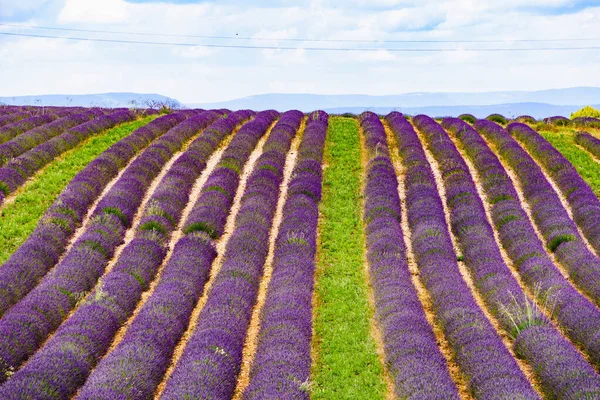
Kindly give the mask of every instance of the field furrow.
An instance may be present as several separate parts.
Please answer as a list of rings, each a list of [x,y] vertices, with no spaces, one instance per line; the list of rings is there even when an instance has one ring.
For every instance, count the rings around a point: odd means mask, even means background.
[[[538,133],[528,126],[520,123],[512,123],[507,126],[507,131],[521,143],[538,162],[546,173],[550,176],[549,181],[555,183],[568,205],[566,209],[570,211],[573,219],[581,229],[584,238],[588,240],[597,255],[600,254],[600,201],[573,166],[563,155]]]
[[[407,195],[408,218],[413,248],[422,280],[432,299],[435,313],[442,326],[455,358],[464,376],[470,391],[475,398],[508,398],[517,394],[522,398],[536,399],[540,397],[533,388],[497,331],[477,298],[470,277],[456,259],[462,258],[455,253],[449,228],[451,210],[445,210],[440,194],[447,199],[442,176],[435,177],[432,166],[437,164],[432,154],[428,155],[411,125],[400,114],[388,117],[391,127],[395,132],[403,162],[406,168],[416,166],[413,174],[407,173],[406,191]],[[416,124],[423,130],[428,128],[426,120]]]
[[[170,250],[159,269],[157,277],[131,315],[119,338],[113,342],[110,353],[104,358],[93,372],[79,394],[78,398],[116,397],[125,396],[129,398],[150,398],[168,366],[173,349],[186,326],[190,311],[202,288],[208,274],[208,269],[216,254],[210,239],[207,235],[193,233],[182,237],[182,230],[200,192],[199,187],[195,192],[191,189],[202,181],[207,182],[211,177],[203,173],[198,175],[210,162],[210,175],[214,174],[218,164],[233,142],[229,144],[225,152],[215,152],[217,148],[236,127],[250,115],[246,112],[227,116],[231,120],[227,125],[220,120],[207,129],[204,135],[197,139],[183,156],[185,160],[175,167],[170,184],[164,186],[147,211],[142,223],[160,227],[158,232],[172,233]],[[190,161],[196,164],[197,172],[178,185],[173,181],[187,169],[189,174]],[[165,215],[181,220],[176,227]],[[174,185],[187,188],[184,192],[173,190]],[[241,131],[257,123],[250,122],[242,127]],[[263,124],[261,128],[263,132],[269,124]],[[150,332],[158,327],[155,336]],[[213,159],[211,154],[215,154],[219,159]],[[188,196],[191,190],[194,197]]]
[[[293,138],[285,159],[283,174],[283,179],[280,186],[280,195],[269,235],[269,248],[258,290],[257,296],[242,353],[243,355],[241,368],[238,376],[233,398],[235,400],[239,400],[248,385],[250,369],[254,361],[257,346],[258,334],[261,328],[261,316],[265,304],[267,291],[270,285],[274,267],[274,257],[276,242],[278,240],[280,227],[282,223],[284,202],[286,201],[292,172],[297,161],[298,150],[306,125],[304,117],[297,127],[295,119],[289,128],[297,132]],[[302,112],[298,111],[294,117],[303,117]],[[267,148],[266,151],[272,151]]]
[[[189,299],[181,299],[183,305],[179,318],[183,320],[179,331],[175,331],[172,354],[168,354],[164,361],[166,370],[155,390],[154,398],[160,398],[170,377],[184,352],[193,334],[212,287],[222,267],[226,247],[235,229],[236,220],[249,178],[276,123],[272,122],[270,126],[262,137],[255,139],[250,130],[244,137],[249,134],[256,146],[240,151],[235,143],[226,149],[214,170],[203,185],[202,193],[194,205],[184,227],[184,233],[189,229],[186,238],[197,238],[197,242],[206,244],[202,246],[191,241],[182,245],[182,254],[186,255],[180,266],[182,273],[191,268],[196,271],[192,275],[197,282],[192,288],[185,288],[191,295]],[[210,254],[200,270],[184,261],[195,254]],[[240,173],[230,174],[231,165],[240,165]],[[273,114],[269,111],[260,118],[268,118],[273,122]],[[196,224],[202,221],[200,214],[206,215],[205,223]],[[222,178],[229,177],[229,184]],[[214,212],[207,212],[211,207]],[[192,219],[192,213],[197,215]],[[225,215],[224,219],[218,215]]]
[[[443,172],[456,183],[462,181],[461,191],[456,191],[463,215],[471,214],[459,222],[454,228],[460,240],[465,256],[465,263],[474,277],[478,290],[482,293],[488,308],[499,322],[502,329],[509,334],[515,351],[519,357],[524,359],[532,369],[543,391],[548,397],[577,396],[588,396],[598,394],[600,378],[591,366],[572,344],[563,338],[561,334],[542,311],[536,302],[553,301],[547,297],[552,293],[541,292],[534,301],[522,288],[526,286],[515,272],[507,267],[512,264],[507,254],[502,255],[497,245],[500,241],[490,227],[493,217],[485,211],[474,182],[470,178],[471,171],[476,172],[462,158],[448,136],[436,123],[435,127],[436,143],[446,142],[445,151],[436,154],[449,167]],[[482,168],[493,176],[493,183],[486,186],[493,189],[499,189],[498,178],[503,171],[496,158],[496,166],[500,166],[499,171],[491,171],[485,156],[490,156],[479,148],[471,149],[477,156],[477,160],[483,163]],[[457,130],[463,139],[469,133],[477,135],[474,130],[458,120],[454,120],[462,128]],[[501,227],[516,219],[513,214],[502,213],[498,218]],[[505,193],[494,193],[493,197],[501,208]],[[534,351],[544,347],[552,350],[539,354]],[[552,313],[555,306],[548,306],[548,311]],[[568,369],[561,368],[562,363],[568,364]],[[470,195],[473,200],[470,205],[467,199]],[[547,345],[540,344],[541,340],[545,341]],[[462,179],[457,177],[463,175]]]
[[[318,203],[321,196],[322,157],[327,128],[328,115],[322,112],[313,112],[307,118],[294,164],[290,162],[286,174],[288,186],[284,204],[281,210],[281,220],[273,246],[272,273],[265,295],[264,304],[260,311],[258,328],[246,386],[240,390],[241,398],[254,399],[287,397],[297,399],[306,399],[310,397],[311,383],[310,379],[312,322],[312,299],[314,278],[318,211]]]
[[[99,203],[96,214],[83,234],[60,263],[22,300],[6,312],[0,321],[0,329],[10,329],[15,326],[23,326],[17,331],[11,329],[11,334],[2,338],[0,349],[6,368],[16,368],[44,342],[49,334],[59,326],[70,311],[78,306],[103,273],[119,244],[123,241],[127,228],[131,226],[135,212],[152,181],[159,173],[164,163],[173,155],[194,132],[185,123],[172,129],[145,150],[127,170],[116,184]],[[93,296],[103,298],[101,294],[103,288],[100,284],[98,289]],[[182,121],[185,117],[175,117],[174,122]],[[27,365],[33,368],[37,365],[34,362]],[[54,342],[60,341],[54,335]],[[19,384],[17,379],[11,384]],[[71,323],[77,319],[69,318]],[[207,117],[214,119],[213,114]]]
[[[537,232],[526,210],[526,205],[521,195],[515,188],[509,174],[500,163],[497,157],[474,129],[459,120],[450,118],[443,121],[443,125],[456,136],[480,178],[482,195],[491,210],[491,218],[498,234],[498,240],[505,249],[514,269],[519,273],[523,283],[540,307],[544,309],[547,315],[556,322],[563,333],[580,346],[581,350],[589,355],[593,363],[598,366],[598,351],[595,338],[600,331],[600,310],[588,299],[575,289],[558,267],[558,261],[550,251],[544,247],[542,235]]]
[[[106,185],[126,163],[158,136],[164,133],[181,119],[177,117],[167,116],[152,122],[136,131],[112,146],[95,159],[73,178],[50,207],[29,237],[0,269],[0,314],[4,314],[9,307],[24,297],[37,283],[63,256],[70,240],[88,212],[88,208],[100,194]]]
[[[561,203],[560,199],[541,169],[508,132],[495,123],[489,121],[479,120],[474,126],[479,133],[488,141],[501,157],[505,164],[513,170],[518,181],[519,187],[532,211],[533,220],[544,237],[546,247],[556,255],[561,265],[565,267],[571,280],[578,289],[582,291],[599,306],[600,304],[600,261],[584,243],[574,223]]]
[[[365,144],[368,162],[365,169],[366,179],[364,189],[364,219],[366,228],[367,256],[371,284],[374,294],[375,315],[380,328],[385,351],[385,362],[393,378],[396,397],[401,398],[455,399],[459,398],[457,389],[450,376],[446,362],[437,346],[435,335],[427,320],[424,310],[411,279],[411,273],[408,267],[402,229],[400,224],[402,213],[395,170],[391,161],[384,127],[377,115],[370,113],[361,114],[361,123],[365,136]]]
[[[296,111],[291,111],[282,115],[270,134],[248,180],[235,221],[235,228],[226,246],[221,267],[210,290],[194,331],[171,375],[167,380],[162,397],[167,399],[194,398],[229,398],[234,395],[237,377],[241,368],[244,345],[268,254],[270,236],[277,206],[283,199],[281,187],[286,167],[286,160],[294,162],[286,156],[301,124],[302,114]]]
[[[400,156],[400,150],[394,133],[402,130],[392,130],[390,126],[398,116],[389,114],[389,122],[387,116],[383,121],[386,132],[388,143],[398,182],[397,188],[401,206],[401,223],[404,245],[406,250],[407,260],[412,282],[416,290],[428,323],[432,328],[437,345],[445,360],[451,377],[457,388],[461,399],[473,399],[466,382],[466,378],[455,361],[451,347],[445,336],[439,319],[436,318],[432,299],[421,279],[412,244],[412,234],[408,221],[406,183],[408,179],[408,173],[413,174],[419,167],[422,161],[417,157],[408,160],[416,162],[410,167],[405,167]],[[405,151],[411,148],[407,147]]]

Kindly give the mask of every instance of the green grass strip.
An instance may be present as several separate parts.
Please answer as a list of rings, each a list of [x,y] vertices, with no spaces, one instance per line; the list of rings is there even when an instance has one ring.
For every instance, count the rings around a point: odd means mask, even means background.
[[[104,133],[85,140],[77,146],[58,157],[44,168],[25,184],[15,192],[15,203],[5,204],[0,211],[0,264],[4,263],[10,256],[27,238],[33,231],[38,221],[60,193],[76,174],[109,147],[142,126],[153,120],[157,116],[151,116],[123,124],[109,130]]]
[[[590,186],[596,195],[600,197],[600,164],[594,161],[593,157],[587,152],[579,148],[574,141],[575,130],[561,130],[557,132],[543,131],[538,132],[547,140],[564,156],[571,162],[581,176]]]
[[[313,375],[314,387],[312,393],[314,399],[384,399],[386,387],[383,378],[383,369],[376,352],[376,344],[370,333],[370,313],[363,255],[364,231],[361,215],[361,177],[362,173],[359,128],[357,120],[352,118],[331,117],[325,151],[325,162],[328,167],[324,170],[323,196],[320,206],[321,215],[317,261],[315,324]]]

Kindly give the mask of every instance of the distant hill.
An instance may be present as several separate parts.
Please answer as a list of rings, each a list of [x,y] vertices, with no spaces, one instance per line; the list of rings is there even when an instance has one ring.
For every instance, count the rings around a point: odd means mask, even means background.
[[[272,108],[280,111],[292,109],[298,109],[306,112],[318,109],[339,113],[348,112],[359,113],[366,110],[378,112],[387,112],[394,109],[410,114],[426,112],[432,115],[457,115],[465,112],[474,113],[480,116],[486,116],[494,112],[518,115],[529,114],[537,118],[555,115],[566,115],[584,105],[600,104],[600,88],[590,87],[571,88],[534,91],[507,91],[472,93],[426,93],[422,92],[380,96],[356,95],[273,94],[266,94],[246,97],[229,101],[213,103],[187,104],[191,107],[265,110]]]
[[[94,106],[101,107],[130,107],[134,101],[138,107],[144,107],[148,101],[163,102],[167,101],[180,103],[176,100],[159,94],[144,94],[123,92],[121,93],[112,93],[79,95],[68,95],[64,94],[50,95],[26,96],[0,97],[0,103],[11,105],[29,105],[52,106],[75,106],[90,107]]]

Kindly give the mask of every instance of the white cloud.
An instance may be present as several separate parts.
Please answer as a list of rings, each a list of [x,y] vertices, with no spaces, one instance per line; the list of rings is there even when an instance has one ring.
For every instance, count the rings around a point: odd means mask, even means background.
[[[412,91],[534,89],[583,85],[600,85],[600,55],[596,52],[557,52],[481,53],[464,51],[448,53],[362,52],[325,52],[269,50],[211,49],[196,47],[145,46],[19,38],[0,40],[0,95],[59,93],[84,93],[116,91],[158,92],[188,102],[216,101],[273,91],[284,92],[391,94]],[[569,14],[538,16],[518,9],[521,3],[516,0],[483,2],[476,0],[374,0],[310,0],[307,7],[299,7],[297,2],[285,1],[269,6],[257,7],[227,2],[178,5],[164,3],[140,4],[117,0],[65,0],[55,15],[33,15],[40,25],[64,25],[84,28],[180,34],[255,37],[275,39],[271,41],[214,40],[209,43],[298,46],[356,47],[368,44],[324,42],[292,42],[283,40],[301,38],[371,40],[398,39],[462,39],[561,37],[600,37],[600,7]],[[108,37],[144,40],[208,43],[207,39],[113,35]],[[30,11],[35,9],[33,0],[13,1],[0,0],[0,11],[6,2],[16,14],[17,4]],[[395,43],[388,46],[413,48],[432,47],[458,47],[458,44],[425,44]],[[564,6],[570,3],[566,0],[531,0],[529,6]],[[490,45],[495,47],[532,46],[536,44],[502,43]],[[486,44],[461,44],[464,48],[486,46]],[[584,42],[556,44],[574,46],[591,44]],[[426,28],[438,24],[433,30]]]
[[[122,0],[66,0],[64,7],[59,14],[58,21],[61,23],[113,23],[127,21],[129,14],[130,4]]]

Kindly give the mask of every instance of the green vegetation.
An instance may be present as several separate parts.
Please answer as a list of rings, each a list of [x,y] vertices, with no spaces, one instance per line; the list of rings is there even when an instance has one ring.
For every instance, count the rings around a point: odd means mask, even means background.
[[[0,209],[0,263],[4,263],[15,250],[21,245],[34,229],[38,221],[71,179],[90,162],[110,146],[125,137],[138,128],[153,120],[157,116],[150,116],[135,121],[123,124],[104,133],[86,140],[73,149],[65,153],[49,164],[24,185],[15,192],[16,197],[14,203],[6,204]]]
[[[377,356],[375,340],[370,336],[370,313],[363,255],[364,231],[361,215],[361,155],[358,123],[355,118],[331,117],[325,152],[325,162],[328,166],[324,172],[324,191],[320,209],[322,216],[319,229],[318,261],[316,287],[317,302],[315,312],[315,362],[313,366],[314,399],[383,399],[386,388],[383,379],[383,369]]]
[[[580,117],[587,117],[600,118],[600,110],[594,108],[590,106],[586,106],[581,109],[575,112],[571,113],[570,118],[572,119]]]
[[[590,186],[596,195],[600,195],[600,166],[589,153],[577,146],[574,141],[575,130],[569,129],[564,129],[557,132],[549,131],[540,131],[539,133],[547,140],[571,162],[581,176]]]

